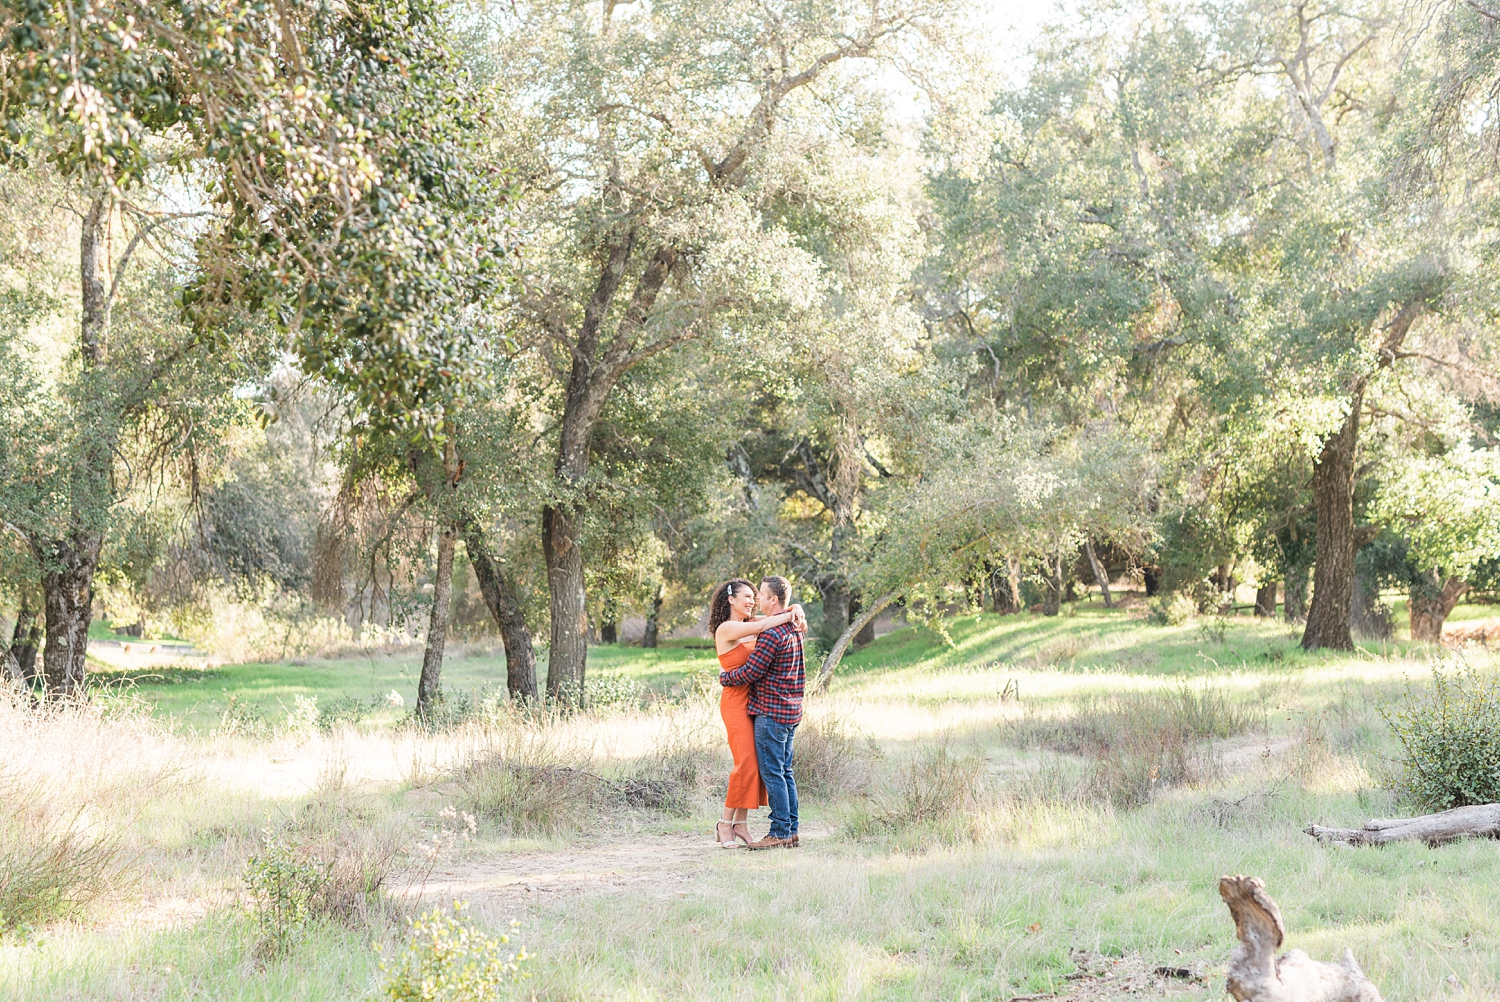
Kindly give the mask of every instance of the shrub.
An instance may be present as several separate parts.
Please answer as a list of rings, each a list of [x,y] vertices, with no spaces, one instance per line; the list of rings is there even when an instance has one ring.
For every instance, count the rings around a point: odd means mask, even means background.
[[[993,791],[989,782],[984,758],[976,754],[959,755],[951,752],[945,742],[910,759],[897,775],[894,788],[855,809],[845,829],[855,837],[916,834],[923,838],[946,842],[976,840],[980,835],[978,815],[993,804]]]
[[[481,817],[504,826],[513,834],[535,833],[550,834],[577,828],[598,805],[605,793],[600,777],[557,760],[544,750],[534,748],[513,756],[494,754],[470,764],[460,774],[461,798],[466,808]]]
[[[287,733],[293,735],[308,735],[318,730],[321,714],[317,696],[308,697],[300,694],[295,696],[293,707],[287,711],[285,727]]]
[[[388,699],[380,697],[373,697],[369,708],[358,697],[346,696],[332,701],[328,706],[319,708],[317,722],[318,729],[325,734],[343,727],[352,727],[357,725],[365,716],[369,709],[379,708]],[[396,692],[396,699],[402,699]]]
[[[117,837],[90,835],[81,823],[83,811],[57,811],[41,784],[27,784],[0,775],[0,932],[23,931],[51,920],[72,916],[112,889],[120,874],[121,845]]]
[[[1400,743],[1398,793],[1422,808],[1435,810],[1500,801],[1500,676],[1482,674],[1469,666],[1450,676],[1435,666],[1431,689],[1418,693],[1408,684],[1402,705],[1380,711]]]
[[[325,869],[288,844],[271,828],[263,828],[261,850],[247,860],[244,878],[252,903],[252,909],[261,926],[261,951],[274,955],[283,953],[296,934],[302,930],[315,915],[315,902],[328,882],[328,875]]]
[[[227,736],[257,737],[266,735],[270,729],[259,707],[243,703],[237,694],[227,694],[225,706],[220,715],[218,732]]]
[[[361,920],[379,895],[409,840],[406,832],[352,801],[341,785],[326,786],[293,817],[279,826],[262,829],[260,850],[248,859],[243,876],[262,931],[262,950],[273,955],[283,952],[294,937],[314,919]]]
[[[611,708],[629,709],[640,707],[645,695],[645,687],[639,680],[625,676],[595,673],[588,677],[585,684],[586,706],[592,710]]]
[[[1158,625],[1182,625],[1198,614],[1198,605],[1190,595],[1180,591],[1164,596],[1160,596],[1151,602],[1149,620]]]
[[[410,936],[400,956],[391,964],[380,963],[387,979],[382,991],[383,998],[398,1002],[491,1002],[506,985],[529,976],[521,967],[533,958],[524,949],[510,950],[508,933],[492,938],[463,921],[465,903],[455,902],[451,914],[436,908],[412,922]]]
[[[823,798],[836,798],[864,789],[869,785],[872,759],[878,754],[871,744],[861,741],[848,730],[842,719],[836,716],[827,716],[815,721],[805,720],[797,731],[795,743],[795,772],[799,790]]]

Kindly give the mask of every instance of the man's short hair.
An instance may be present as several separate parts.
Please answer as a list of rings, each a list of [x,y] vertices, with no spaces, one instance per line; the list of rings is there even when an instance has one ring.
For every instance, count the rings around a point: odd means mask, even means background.
[[[775,595],[783,606],[788,606],[791,593],[790,584],[786,578],[781,576],[769,576],[762,579],[761,585]]]

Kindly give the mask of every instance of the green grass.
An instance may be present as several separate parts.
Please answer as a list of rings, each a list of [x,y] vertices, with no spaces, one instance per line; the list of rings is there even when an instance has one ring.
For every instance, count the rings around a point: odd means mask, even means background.
[[[1177,627],[1155,626],[1127,611],[1082,602],[1066,607],[1063,616],[971,614],[946,621],[945,636],[924,626],[903,627],[846,656],[838,671],[840,684],[898,669],[932,672],[1008,667],[1033,669],[1046,666],[1081,672],[1095,671],[1153,675],[1191,675],[1214,670],[1289,670],[1327,663],[1332,655],[1300,650],[1300,629],[1278,621],[1242,616],[1196,621]],[[324,708],[341,700],[358,700],[370,707],[394,690],[410,705],[414,703],[422,650],[416,647],[375,651],[359,656],[291,662],[231,664],[208,669],[180,666],[134,670],[95,670],[95,679],[121,687],[152,704],[157,715],[201,732],[216,726],[229,697],[269,718],[281,718],[299,696],[316,697]],[[667,693],[697,673],[713,670],[718,663],[705,639],[670,640],[655,650],[619,645],[595,645],[589,651],[590,672],[632,678],[658,693]],[[444,661],[443,685],[450,694],[484,692],[505,685],[505,660],[498,647],[474,647],[470,653],[461,646]],[[391,723],[403,716],[401,710],[380,705],[365,715],[372,723]],[[1485,618],[1495,606],[1458,606],[1453,620]],[[1382,655],[1401,656],[1412,644],[1400,640],[1369,645]],[[545,673],[544,650],[538,670]]]
[[[361,656],[286,662],[229,664],[206,668],[184,663],[137,669],[111,669],[96,663],[90,665],[94,682],[149,702],[157,716],[203,733],[217,725],[229,698],[269,719],[283,716],[299,697],[315,697],[324,708],[342,700],[357,700],[371,707],[365,718],[375,724],[396,722],[405,711],[383,704],[384,696],[395,690],[409,707],[414,704],[422,654],[420,646],[374,651]],[[711,649],[694,649],[705,642],[691,640],[652,650],[614,645],[596,645],[589,650],[590,672],[630,677],[664,693],[694,674],[718,663]],[[506,685],[504,653],[481,646],[468,653],[461,645],[443,663],[443,687],[451,695],[484,693]],[[539,673],[546,674],[545,655],[539,662]]]
[[[1051,666],[1074,671],[1104,671],[1162,675],[1191,675],[1206,671],[1277,667],[1287,669],[1325,663],[1331,655],[1300,649],[1301,628],[1276,620],[1249,616],[1207,617],[1178,626],[1157,626],[1122,610],[1078,603],[1059,616],[970,614],[945,621],[946,639],[935,630],[919,626],[894,631],[846,657],[838,670],[841,678],[905,667],[931,671],[1008,667],[1034,668]],[[1385,654],[1400,656],[1411,646],[1407,640],[1374,645]]]

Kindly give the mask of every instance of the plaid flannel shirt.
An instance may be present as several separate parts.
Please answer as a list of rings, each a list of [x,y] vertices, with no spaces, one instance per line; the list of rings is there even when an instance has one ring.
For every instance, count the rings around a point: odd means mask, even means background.
[[[767,715],[779,723],[790,726],[800,723],[805,683],[802,639],[789,622],[760,633],[754,649],[745,663],[738,668],[720,673],[721,684],[727,686],[751,684],[751,690],[747,706],[750,716]]]

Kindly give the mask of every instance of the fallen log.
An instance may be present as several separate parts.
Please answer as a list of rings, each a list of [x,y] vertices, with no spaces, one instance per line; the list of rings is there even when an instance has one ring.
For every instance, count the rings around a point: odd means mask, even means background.
[[[1500,838],[1500,803],[1455,808],[1434,814],[1405,819],[1371,819],[1358,829],[1335,828],[1311,824],[1303,830],[1323,843],[1341,843],[1356,846],[1372,845],[1379,846],[1398,841],[1422,841],[1431,846],[1466,837]]]
[[[1376,986],[1367,979],[1347,948],[1343,960],[1336,964],[1315,961],[1299,950],[1290,950],[1278,958],[1274,954],[1284,940],[1285,926],[1277,904],[1266,894],[1262,879],[1240,876],[1225,876],[1220,879],[1219,890],[1234,920],[1240,942],[1231,955],[1226,988],[1238,1002],[1384,1002]]]

